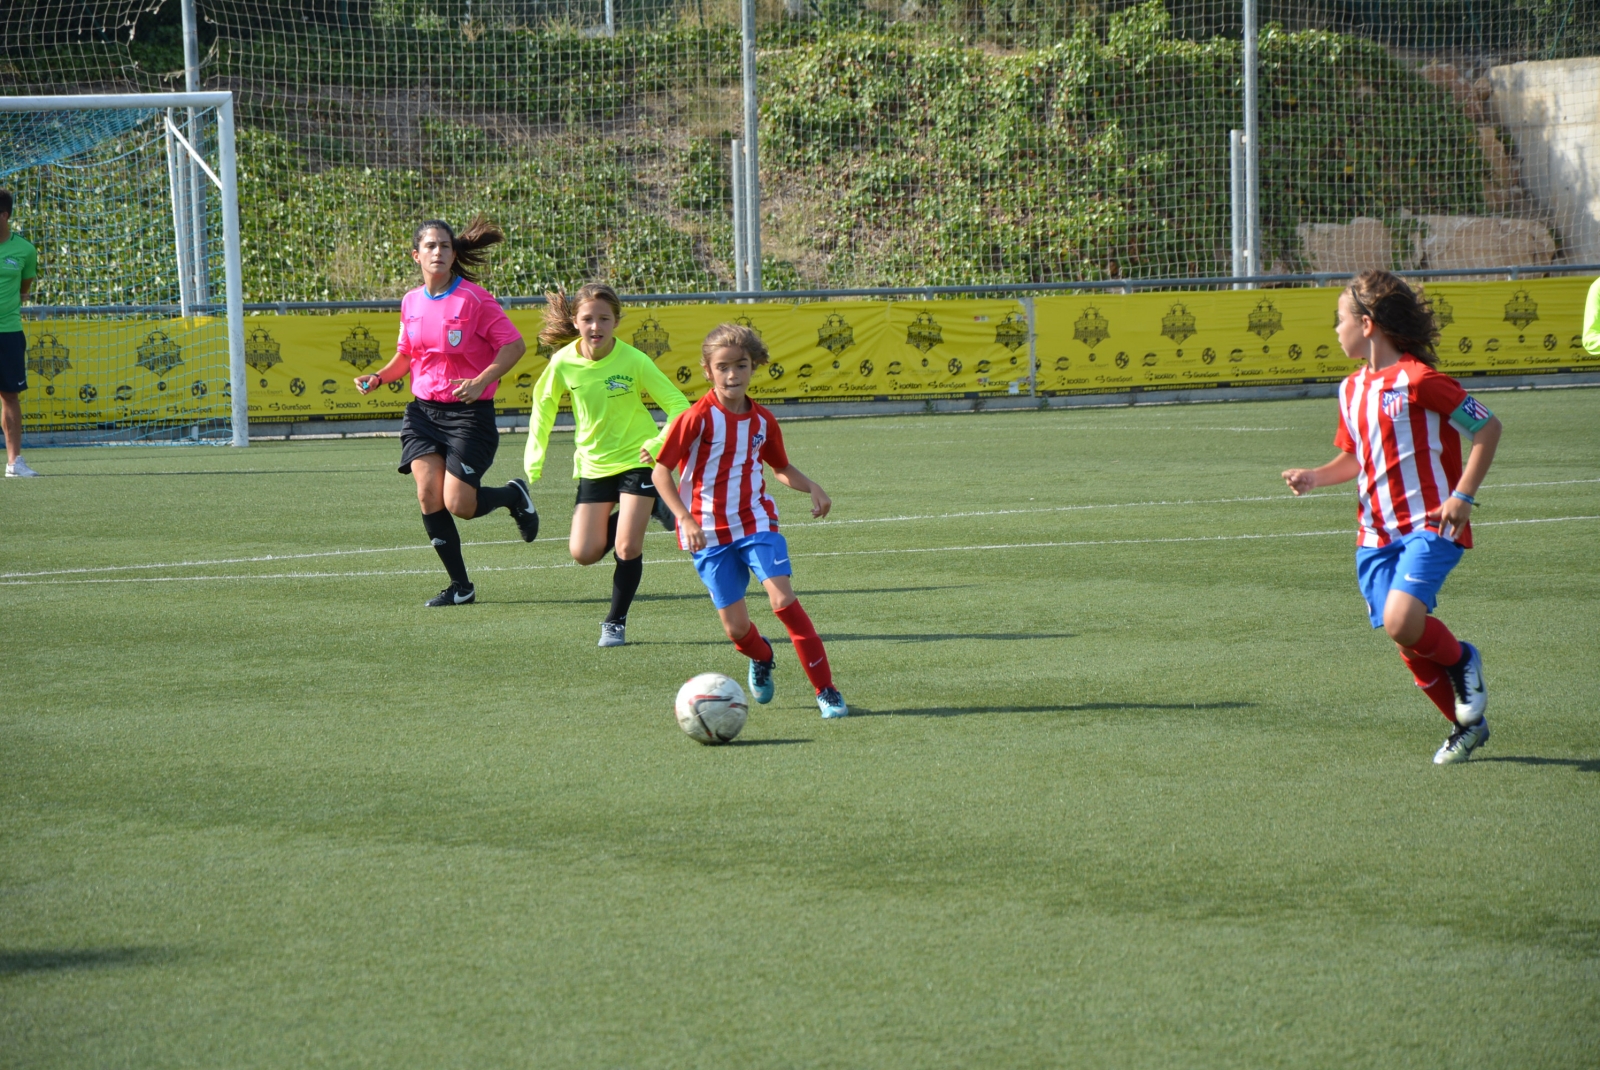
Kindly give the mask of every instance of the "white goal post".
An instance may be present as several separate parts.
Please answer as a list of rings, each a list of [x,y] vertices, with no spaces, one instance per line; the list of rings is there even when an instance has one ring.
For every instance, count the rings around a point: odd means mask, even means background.
[[[179,314],[185,318],[214,309],[206,285],[201,236],[205,215],[202,183],[209,182],[220,190],[229,392],[231,396],[231,445],[242,448],[249,444],[248,395],[244,340],[242,275],[233,96],[232,92],[187,92],[173,93],[0,96],[0,113],[49,113],[122,111],[163,112],[167,151],[168,175],[172,198],[173,245],[179,283]],[[214,168],[204,159],[201,147],[172,119],[176,109],[189,109],[191,119],[197,109],[210,109],[215,113],[217,162]],[[116,306],[94,306],[73,310],[84,313],[117,313]]]

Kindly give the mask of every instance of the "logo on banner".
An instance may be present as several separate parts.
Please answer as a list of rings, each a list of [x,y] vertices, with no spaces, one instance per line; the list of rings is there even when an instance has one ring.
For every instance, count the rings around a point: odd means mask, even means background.
[[[1430,302],[1436,324],[1441,330],[1454,323],[1453,306],[1441,295]]]
[[[98,393],[97,388],[92,384],[86,384],[80,387],[79,394],[80,401],[87,402],[91,402],[97,399]]]
[[[367,327],[357,324],[351,328],[347,335],[340,343],[341,361],[351,364],[358,371],[364,370],[380,358],[380,344]]]
[[[761,331],[755,326],[748,315],[741,315],[731,322],[748,328],[755,333],[758,339],[763,339]]]
[[[1099,343],[1109,337],[1109,323],[1096,307],[1088,306],[1074,323],[1074,332],[1073,337],[1091,349],[1095,348]]]
[[[35,372],[47,380],[52,380],[64,371],[71,368],[69,348],[61,343],[53,333],[41,333],[28,346],[27,369]],[[54,395],[54,386],[52,382],[45,390],[47,395]]]
[[[1392,389],[1385,389],[1380,396],[1380,405],[1384,413],[1392,419],[1400,416],[1404,408],[1406,400],[1406,395],[1404,391]]]
[[[902,374],[903,366],[901,361],[891,361],[886,370],[887,374],[891,376],[898,376]]]
[[[836,312],[828,316],[818,331],[818,346],[827,350],[836,357],[855,343],[852,326]]]
[[[925,354],[943,342],[942,329],[929,312],[924,311],[918,314],[908,327],[905,343]]]
[[[326,394],[333,394],[337,392],[338,388],[338,381],[334,379],[326,379],[322,382],[321,389],[321,393]]]
[[[1028,330],[1026,317],[1018,312],[1011,312],[996,326],[995,343],[1003,346],[1014,353],[1027,342]]]
[[[181,347],[176,343],[163,331],[158,329],[151,332],[136,349],[137,364],[157,376],[162,376],[172,368],[184,363],[181,357]]]
[[[1283,329],[1283,315],[1273,304],[1269,298],[1263,298],[1249,314],[1247,322],[1247,329],[1265,341]]]
[[[632,338],[633,346],[648,355],[653,360],[657,360],[663,355],[670,351],[670,337],[668,332],[662,328],[658,320],[650,316],[642,322],[640,329],[635,332]]]
[[[1530,324],[1539,319],[1538,306],[1526,290],[1517,290],[1505,306],[1504,320],[1523,330]]]
[[[265,327],[256,327],[249,332],[245,341],[245,362],[263,375],[273,366],[281,362],[280,345]],[[262,386],[266,385],[263,379]]]
[[[134,391],[131,385],[127,384],[122,384],[117,387],[114,393],[115,399],[119,402],[126,402],[132,399]]]
[[[768,373],[770,378],[774,380],[778,380],[782,378],[784,374],[784,369],[782,365],[778,363],[772,363],[768,365]]]
[[[1196,318],[1182,302],[1174,303],[1162,320],[1161,334],[1169,338],[1176,344],[1181,345],[1185,339],[1196,333]]]

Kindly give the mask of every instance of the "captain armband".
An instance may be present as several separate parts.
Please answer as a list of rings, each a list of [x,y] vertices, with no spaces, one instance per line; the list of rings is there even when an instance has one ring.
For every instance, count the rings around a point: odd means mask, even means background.
[[[1467,434],[1474,434],[1494,418],[1494,414],[1480,402],[1468,395],[1450,416],[1449,421]]]

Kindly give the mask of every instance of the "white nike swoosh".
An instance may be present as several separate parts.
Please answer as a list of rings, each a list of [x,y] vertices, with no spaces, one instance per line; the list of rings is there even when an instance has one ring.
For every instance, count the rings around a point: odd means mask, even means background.
[[[780,565],[784,563],[788,563],[789,559],[785,558],[783,559],[775,559],[774,562],[775,565]]]
[[[456,604],[461,604],[467,601],[472,596],[463,596],[459,594],[453,595],[453,597]]]
[[[808,663],[808,667],[814,667],[822,662],[824,659],[820,658],[815,661]]]
[[[1405,581],[1418,583],[1427,582],[1424,579],[1415,577],[1408,573],[1403,576]]]

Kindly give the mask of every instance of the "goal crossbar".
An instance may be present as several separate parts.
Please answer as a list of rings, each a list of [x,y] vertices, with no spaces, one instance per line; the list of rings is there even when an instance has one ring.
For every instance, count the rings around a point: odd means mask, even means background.
[[[30,112],[194,108],[216,109],[218,127],[218,171],[212,172],[194,147],[185,140],[184,149],[206,170],[208,177],[218,185],[222,196],[226,313],[231,401],[232,446],[245,447],[249,444],[248,393],[244,345],[242,275],[235,137],[234,101],[232,92],[210,92],[115,94],[74,94],[39,96],[0,96],[0,112]]]

